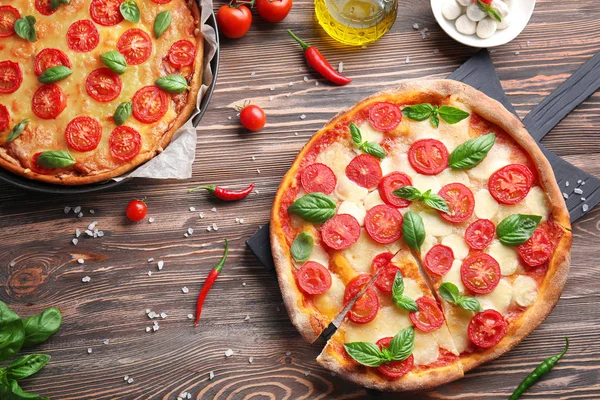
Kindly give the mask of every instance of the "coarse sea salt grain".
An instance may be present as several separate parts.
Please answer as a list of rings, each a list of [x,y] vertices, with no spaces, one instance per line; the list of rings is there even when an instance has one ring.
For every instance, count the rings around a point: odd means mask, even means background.
[[[570,186],[569,185],[569,181],[566,181],[565,184],[566,187]]]
[[[191,212],[195,212],[196,211],[195,207],[191,206],[190,208],[189,206],[189,211]]]
[[[81,209],[81,206],[76,206],[73,210],[75,214],[76,214],[80,213]]]
[[[82,278],[82,283],[83,281],[85,283],[90,282],[91,278],[88,276],[86,276]]]
[[[75,235],[77,238],[81,235],[81,231],[78,229],[75,230]]]
[[[303,79],[305,82],[308,82],[309,78],[306,76],[304,76]]]
[[[187,233],[190,235],[192,235],[194,231],[193,228],[189,227],[191,228],[188,228]]]
[[[147,327],[145,328],[146,332],[149,332],[153,329],[151,327]]]
[[[91,209],[89,210],[90,214],[94,215],[95,214],[95,210],[93,209]]]
[[[343,73],[344,67],[344,63],[342,62],[341,61],[338,65],[338,71],[339,73]]]
[[[109,343],[109,339],[104,339],[103,342],[103,344],[108,345]]]
[[[192,318],[193,320],[193,315],[191,314],[189,314],[188,313],[187,318],[191,320]]]
[[[9,265],[10,267],[14,267],[16,264],[16,262],[12,261],[11,261]]]
[[[306,117],[305,113],[304,115],[303,113],[299,118],[302,120],[304,120]]]
[[[71,209],[71,207],[67,206],[65,206],[63,211],[64,211],[65,214],[69,213]]]
[[[80,264],[84,264],[85,263],[84,259],[80,258],[76,261]]]
[[[190,291],[189,290],[188,288],[184,286],[182,289],[181,289],[184,294],[186,294]]]
[[[213,223],[212,226],[213,230],[217,231],[218,229],[218,227],[216,223]]]
[[[224,353],[225,356],[228,357],[232,356],[233,354],[233,350],[231,349],[227,349]]]
[[[162,319],[163,319],[167,318],[167,314],[164,312],[163,311],[160,315]]]
[[[152,275],[152,271],[148,271],[147,274],[150,278]]]
[[[91,354],[93,350],[92,348],[88,348],[87,351],[88,354]]]
[[[202,212],[201,213],[200,211],[199,216],[202,220],[205,216],[206,215]]]
[[[215,375],[213,371],[210,371],[209,374],[209,380],[213,380],[215,376]]]
[[[590,207],[586,204],[583,204],[582,206],[582,210],[583,212],[587,212],[589,208]]]
[[[149,223],[153,223],[155,221],[154,217],[150,217],[148,220]]]
[[[83,216],[83,213],[81,212],[79,213],[78,213],[77,217],[80,218],[84,217]]]
[[[406,56],[405,62],[406,64],[410,63],[410,56]]]
[[[134,380],[133,378],[129,378],[127,381],[128,384],[131,384],[135,381]]]
[[[583,194],[583,190],[579,188],[575,188],[574,191],[575,194]]]
[[[212,207],[214,208],[211,208],[211,212],[217,212],[217,211],[216,207]]]
[[[562,194],[565,199],[568,199],[569,197],[569,195],[567,193],[563,192]]]
[[[164,265],[164,261],[160,260],[159,262],[158,260],[157,266],[158,270],[162,270]]]
[[[253,356],[249,357],[248,361],[249,363],[253,363],[254,358],[252,357]]]
[[[294,83],[293,82],[289,82],[288,85],[290,87],[294,85]]]
[[[127,375],[124,376],[124,381],[127,381],[129,378],[129,376]]]
[[[247,316],[244,318],[244,321],[249,321],[250,320],[250,316],[249,315],[245,315]]]
[[[256,171],[259,175],[261,173],[260,169],[256,169]]]
[[[415,23],[412,25],[413,29],[418,30],[420,27],[421,26],[417,23]]]

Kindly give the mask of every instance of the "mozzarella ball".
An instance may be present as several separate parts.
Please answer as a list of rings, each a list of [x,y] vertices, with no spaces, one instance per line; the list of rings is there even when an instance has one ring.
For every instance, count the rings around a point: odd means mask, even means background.
[[[510,14],[505,17],[501,19],[503,20],[497,24],[497,29],[500,30],[506,29],[510,24],[511,18]]]
[[[476,31],[477,23],[469,19],[467,15],[461,15],[455,22],[456,29],[461,33],[467,35],[471,35],[475,33]]]
[[[465,7],[471,4],[472,4],[472,0],[456,0],[458,4]]]
[[[490,38],[496,32],[497,28],[497,21],[493,19],[488,17],[478,22],[476,32],[478,37],[485,39]]]
[[[467,7],[466,14],[471,21],[473,21],[477,22],[483,20],[487,15],[487,13],[481,9],[477,3],[472,3]]]
[[[500,0],[493,0],[491,6],[500,16],[502,18],[503,18],[507,16],[509,12],[509,8],[507,4],[504,1]]]
[[[454,20],[459,17],[462,13],[462,9],[460,5],[455,1],[457,0],[446,0],[443,5],[442,10],[442,14],[446,19],[450,20]]]

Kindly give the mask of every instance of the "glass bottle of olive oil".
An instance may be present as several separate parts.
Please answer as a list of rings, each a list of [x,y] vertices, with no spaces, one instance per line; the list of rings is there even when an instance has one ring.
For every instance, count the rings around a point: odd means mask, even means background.
[[[354,45],[362,45],[376,41],[388,31],[395,21],[397,14],[397,0],[314,0],[315,10],[318,22],[331,37],[345,44]]]

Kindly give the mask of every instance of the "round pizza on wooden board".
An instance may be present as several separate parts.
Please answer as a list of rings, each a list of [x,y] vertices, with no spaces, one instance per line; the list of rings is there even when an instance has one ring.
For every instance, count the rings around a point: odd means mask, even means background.
[[[569,216],[549,163],[519,120],[499,103],[467,85],[451,80],[406,81],[394,88],[375,94],[336,116],[305,145],[281,183],[274,202],[271,219],[271,244],[280,286],[290,318],[304,338],[312,343],[337,316],[344,320],[317,360],[322,364],[357,383],[382,390],[420,390],[459,378],[467,371],[510,350],[542,322],[556,305],[567,277],[572,237]],[[397,335],[410,340],[412,354],[393,354],[391,340]],[[380,364],[355,353],[378,345]]]
[[[44,0],[14,0],[8,5],[0,5],[0,166],[28,178],[56,184],[77,185],[103,181],[127,172],[161,152],[169,143],[173,135],[189,117],[196,104],[202,74],[203,40],[199,25],[200,13],[195,0],[73,0],[69,2]]]

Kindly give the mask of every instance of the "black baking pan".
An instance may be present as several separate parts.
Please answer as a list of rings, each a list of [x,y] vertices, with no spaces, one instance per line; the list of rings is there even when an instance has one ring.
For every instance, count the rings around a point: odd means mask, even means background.
[[[18,175],[14,174],[7,170],[0,168],[0,181],[4,182],[23,189],[42,193],[57,194],[78,194],[95,192],[114,187],[128,180],[124,179],[120,181],[109,180],[104,182],[78,186],[62,185],[51,184],[28,179]],[[198,114],[193,119],[193,125],[197,126],[207,109],[213,93],[216,84],[218,72],[220,55],[220,47],[218,30],[214,11],[209,17],[207,21],[208,25],[214,28],[216,35],[217,46],[215,55],[210,63],[213,71],[213,78],[207,92],[201,101]]]

